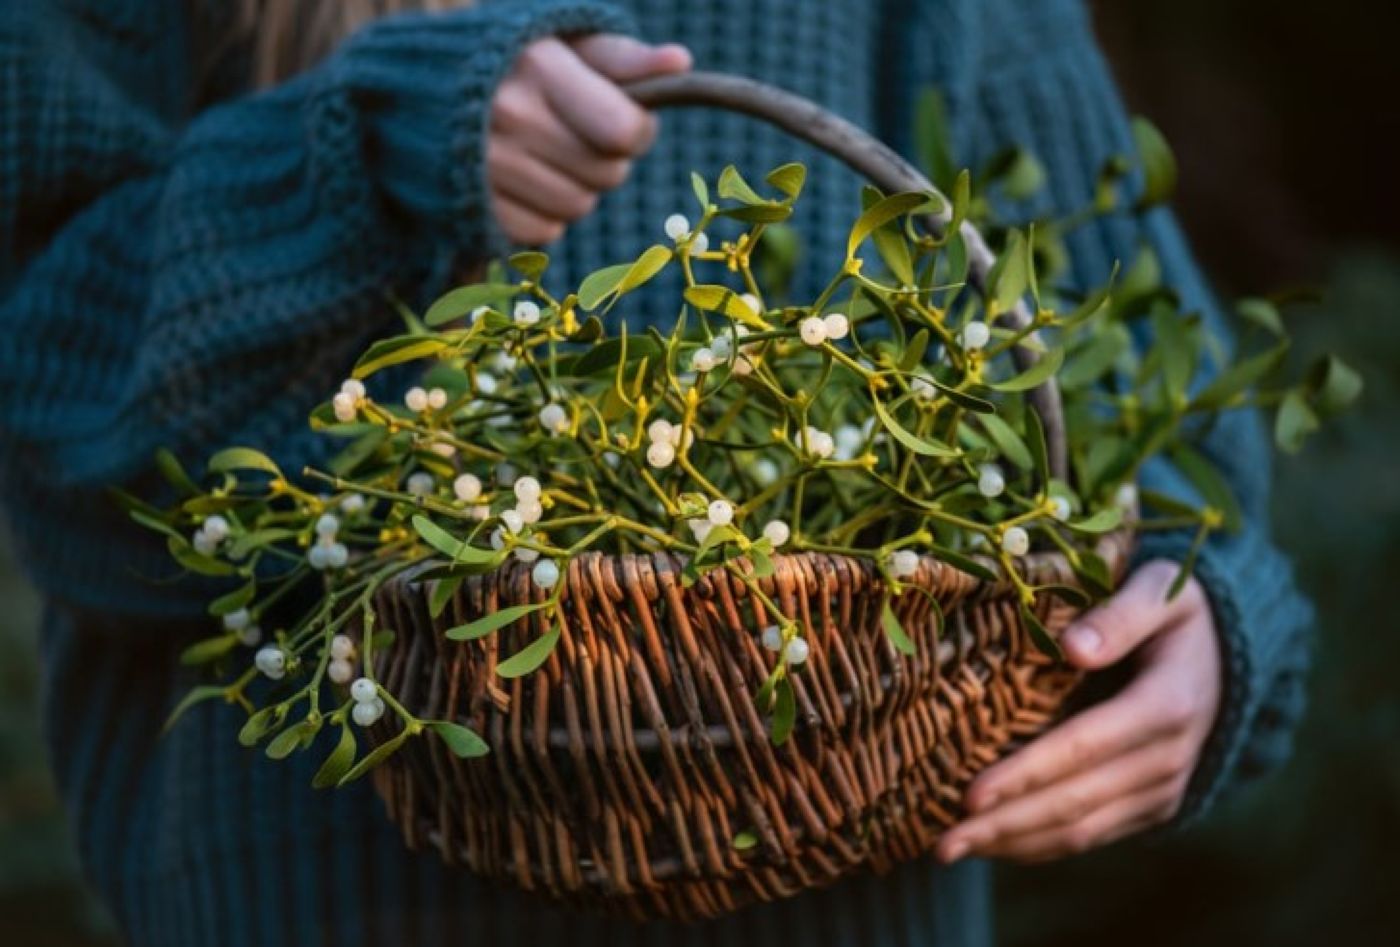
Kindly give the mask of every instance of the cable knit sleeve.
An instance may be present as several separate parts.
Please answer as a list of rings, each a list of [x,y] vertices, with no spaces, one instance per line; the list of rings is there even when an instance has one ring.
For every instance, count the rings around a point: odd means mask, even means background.
[[[940,85],[948,96],[959,160],[973,166],[1011,144],[1036,154],[1047,170],[1047,188],[1020,211],[1029,217],[1066,213],[1089,204],[1097,170],[1107,157],[1134,151],[1126,114],[1079,0],[1051,0],[1031,5],[1002,0],[937,4],[939,18],[923,36],[935,54],[922,61],[927,81]],[[1222,706],[1177,822],[1188,822],[1204,812],[1223,790],[1263,773],[1286,758],[1303,704],[1303,680],[1310,658],[1311,607],[1295,588],[1291,565],[1269,540],[1268,515],[1271,445],[1259,415],[1239,411],[1223,417],[1202,445],[1239,497],[1246,521],[1240,533],[1213,537],[1197,562],[1196,574],[1209,595],[1220,638],[1225,674]],[[1118,214],[1078,230],[1069,237],[1074,282],[1081,286],[1101,285],[1116,259],[1128,263],[1145,247],[1153,248],[1162,263],[1164,280],[1178,292],[1187,311],[1200,311],[1211,331],[1230,344],[1231,331],[1170,211],[1156,210],[1141,216]],[[1199,502],[1185,478],[1165,461],[1154,461],[1143,471],[1144,486]],[[1148,534],[1141,539],[1138,561],[1160,556],[1181,561],[1191,543],[1189,534]],[[977,44],[946,50],[937,38],[948,17],[980,21]]]
[[[198,606],[193,596],[137,578],[171,572],[159,544],[123,523],[103,490],[111,484],[148,488],[151,457],[162,445],[193,461],[228,442],[264,445],[294,469],[308,454],[304,412],[332,388],[368,335],[385,329],[385,290],[499,250],[503,242],[488,212],[483,155],[490,97],[522,46],[544,34],[630,29],[628,20],[609,4],[553,2],[487,3],[451,13],[402,15],[370,24],[324,63],[283,86],[212,107],[183,125],[161,120],[170,110],[132,93],[153,41],[139,16],[119,23],[57,3],[12,4],[0,16],[0,415],[0,477],[12,527],[43,590],[97,608],[181,614]]]

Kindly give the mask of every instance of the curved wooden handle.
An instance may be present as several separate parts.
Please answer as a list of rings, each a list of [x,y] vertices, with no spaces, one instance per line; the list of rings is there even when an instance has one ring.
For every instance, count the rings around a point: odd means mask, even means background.
[[[758,118],[835,156],[884,192],[928,192],[943,198],[941,211],[925,216],[923,222],[932,233],[942,234],[951,222],[951,202],[922,174],[891,148],[862,129],[810,101],[787,91],[746,78],[710,72],[689,73],[647,80],[625,86],[626,93],[645,107],[702,106],[724,109]],[[1050,469],[1055,478],[1068,479],[1066,435],[1060,394],[1053,377],[1028,393],[1031,401],[1045,428]],[[959,230],[968,251],[971,283],[981,291],[996,259],[976,226],[964,220]],[[999,318],[1005,324],[1020,331],[1032,324],[1033,315],[1023,299]],[[1020,345],[1012,353],[1023,371],[1041,358],[1037,350]]]

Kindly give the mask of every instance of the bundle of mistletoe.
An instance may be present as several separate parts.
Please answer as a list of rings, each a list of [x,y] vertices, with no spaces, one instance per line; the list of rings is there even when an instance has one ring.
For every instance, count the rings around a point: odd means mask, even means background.
[[[791,302],[766,291],[760,253],[791,213],[806,172],[790,164],[766,176],[766,197],[727,168],[713,196],[697,175],[695,220],[676,213],[661,226],[667,239],[570,287],[552,286],[543,253],[523,253],[407,320],[408,334],[374,343],[310,424],[346,445],[322,470],[284,471],[259,450],[235,446],[212,457],[202,486],[162,458],[182,498],[167,511],[130,501],[135,519],[167,534],[170,553],[192,573],[239,578],[236,587],[209,606],[222,632],[187,649],[186,662],[211,665],[220,682],[195,688],[179,706],[221,698],[250,713],[240,739],[279,758],[309,746],[323,726],[341,726],[343,738],[316,778],[324,786],[356,778],[409,738],[436,735],[461,757],[487,753],[487,743],[457,721],[419,719],[376,679],[374,658],[393,631],[375,628],[374,593],[405,572],[436,581],[431,606],[436,617],[465,578],[521,561],[540,594],[445,632],[453,640],[483,639],[529,615],[541,634],[494,667],[500,677],[529,675],[547,661],[561,634],[555,615],[568,593],[568,562],[583,553],[671,553],[684,563],[684,582],[724,569],[762,602],[773,621],[750,629],[770,657],[771,672],[758,697],[777,742],[792,729],[790,676],[804,673],[807,629],[760,588],[780,554],[814,551],[869,560],[894,595],[920,593],[908,580],[926,555],[978,576],[1011,581],[1036,644],[1053,653],[1056,646],[1029,609],[1039,591],[1017,565],[1030,550],[1059,551],[1091,596],[1112,591],[1095,541],[1113,529],[1195,529],[1197,548],[1213,530],[1232,528],[1240,515],[1226,483],[1194,443],[1225,409],[1276,407],[1278,439],[1289,448],[1356,393],[1359,381],[1339,360],[1324,359],[1295,384],[1275,385],[1288,346],[1275,310],[1260,300],[1243,307],[1256,342],[1232,356],[1158,284],[1150,255],[1087,296],[1049,288],[1050,240],[1032,230],[1003,230],[999,262],[977,290],[969,285],[968,249],[958,229],[972,202],[967,174],[958,179],[948,208],[934,194],[866,194],[841,266],[817,298]],[[1053,378],[1062,396],[1069,476],[1057,479],[1032,393]],[[1197,485],[1201,506],[1135,489],[1139,469],[1163,454]],[[667,330],[629,307],[634,292],[672,269],[683,286]],[[354,731],[387,718],[398,735],[362,756]],[[407,362],[427,363],[415,386],[388,390]],[[897,649],[914,647],[887,604],[885,629]],[[952,213],[941,238],[918,226],[926,212]],[[1034,318],[1019,328],[1003,317],[1026,298]],[[314,607],[287,618],[285,604],[309,599]]]

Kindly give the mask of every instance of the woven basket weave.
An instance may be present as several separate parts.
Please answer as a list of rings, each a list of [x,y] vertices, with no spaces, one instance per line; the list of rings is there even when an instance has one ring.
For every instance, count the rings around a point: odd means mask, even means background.
[[[917,652],[909,657],[896,652],[882,626],[885,583],[869,561],[815,553],[774,556],[775,573],[760,586],[787,614],[800,620],[812,652],[793,680],[798,713],[792,738],[775,747],[754,697],[775,657],[760,646],[758,631],[775,620],[741,582],[718,569],[687,589],[681,583],[682,561],[668,554],[611,556],[590,552],[570,562],[561,607],[562,635],[546,665],[521,679],[503,680],[494,666],[547,631],[538,612],[477,642],[451,642],[442,632],[511,605],[544,599],[518,562],[464,582],[436,621],[428,613],[432,583],[405,576],[380,590],[376,603],[380,624],[397,632],[379,667],[382,683],[420,717],[461,721],[486,737],[493,752],[480,760],[459,760],[437,741],[413,741],[374,772],[375,784],[411,847],[434,847],[448,863],[592,908],[643,918],[710,919],[754,902],[787,897],[865,867],[879,869],[928,853],[961,812],[961,795],[976,773],[1052,722],[1079,675],[1039,652],[1023,625],[1011,583],[988,582],[926,557],[911,582],[930,592],[947,618],[941,633],[928,597],[905,593],[892,603]],[[887,191],[935,189],[887,148],[811,103],[743,79],[693,73],[632,87],[632,95],[645,105],[706,104],[755,114],[835,153]],[[1051,383],[1031,393],[1046,428],[1052,470],[1064,476],[1065,454],[1058,395]],[[1063,555],[1044,553],[1024,558],[1021,571],[1033,584],[1078,584]],[[1033,609],[1053,636],[1075,615],[1072,605],[1046,594]],[[1130,533],[1105,536],[1098,549],[1117,579],[1129,558]],[[994,262],[979,235],[964,225],[974,283]],[[376,745],[393,735],[382,723],[369,733]],[[1013,324],[1030,318],[1022,307],[1004,317]]]

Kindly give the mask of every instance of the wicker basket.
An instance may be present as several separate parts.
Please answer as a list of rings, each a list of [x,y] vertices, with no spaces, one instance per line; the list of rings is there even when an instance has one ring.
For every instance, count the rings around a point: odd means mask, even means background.
[[[428,612],[431,584],[407,577],[380,590],[379,622],[397,633],[379,668],[385,685],[419,716],[462,721],[486,737],[493,752],[481,760],[461,761],[436,741],[413,741],[374,773],[375,784],[411,847],[435,847],[447,862],[581,905],[642,918],[705,919],[823,885],[868,866],[877,870],[927,853],[960,813],[962,793],[976,773],[1052,722],[1079,674],[1043,655],[1024,629],[1011,583],[985,581],[926,557],[913,581],[931,593],[946,617],[942,635],[928,597],[908,593],[894,600],[896,613],[917,647],[913,657],[896,652],[882,628],[885,583],[869,561],[805,553],[774,557],[776,572],[760,584],[767,595],[802,622],[812,649],[807,664],[793,679],[799,717],[791,739],[775,748],[754,697],[774,660],[757,639],[772,617],[744,585],[718,569],[687,589],[680,580],[683,562],[669,555],[581,556],[568,566],[560,642],[540,671],[509,681],[494,674],[496,664],[546,631],[537,612],[478,642],[450,642],[442,632],[504,607],[543,599],[520,563],[464,582],[437,621]],[[887,191],[934,189],[885,146],[810,103],[740,78],[694,74],[633,86],[633,95],[646,105],[701,104],[731,108],[769,120],[841,157]],[[1031,394],[1047,430],[1052,469],[1064,476],[1064,440],[1057,391],[1049,383]],[[1075,575],[1060,554],[1035,554],[1023,560],[1023,573],[1036,584],[1076,585]],[[1048,594],[1034,610],[1054,635],[1074,616],[1073,606]],[[1098,549],[1117,578],[1128,560],[1130,534],[1106,536]],[[965,225],[974,281],[984,277],[993,261],[981,237]],[[392,736],[381,724],[370,731],[374,743]],[[1023,308],[1006,316],[1012,323],[1029,317]]]

